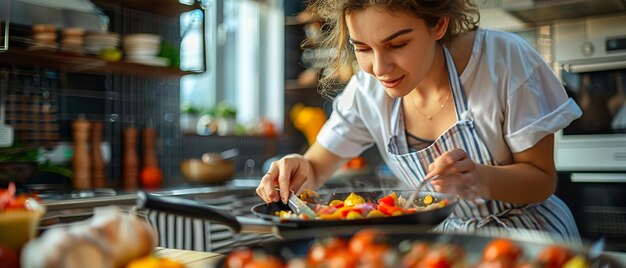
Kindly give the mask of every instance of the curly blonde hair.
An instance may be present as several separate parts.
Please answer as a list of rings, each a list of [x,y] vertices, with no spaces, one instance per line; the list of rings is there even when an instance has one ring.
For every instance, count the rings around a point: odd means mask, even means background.
[[[322,59],[318,63],[325,71],[320,80],[320,93],[326,97],[331,97],[337,88],[337,75],[342,67],[351,65],[355,60],[353,50],[348,41],[348,31],[345,19],[347,15],[364,10],[370,7],[381,7],[393,12],[408,12],[424,20],[430,27],[434,27],[442,16],[450,19],[448,28],[441,42],[448,43],[461,33],[472,31],[478,28],[480,17],[477,5],[471,0],[310,0],[306,11],[315,14],[323,23],[323,34],[317,43],[312,39],[304,41],[303,46],[311,47],[312,46],[322,50],[336,51],[334,57]]]

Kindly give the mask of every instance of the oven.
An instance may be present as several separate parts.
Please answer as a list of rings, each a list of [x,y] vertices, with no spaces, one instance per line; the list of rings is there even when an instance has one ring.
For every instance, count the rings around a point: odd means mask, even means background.
[[[626,14],[618,16],[589,18],[567,21],[560,21],[553,24],[555,70],[570,97],[575,100],[583,112],[582,116],[557,133],[555,141],[555,161],[559,175],[559,183],[557,193],[571,208],[582,235],[590,239],[605,238],[611,250],[626,251],[626,177],[626,26]]]

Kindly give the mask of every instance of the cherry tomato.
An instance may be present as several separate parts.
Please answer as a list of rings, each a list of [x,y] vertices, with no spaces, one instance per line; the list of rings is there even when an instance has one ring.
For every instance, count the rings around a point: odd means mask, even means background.
[[[162,182],[162,174],[159,168],[157,167],[145,167],[141,172],[140,178],[141,178],[141,186],[147,189],[157,189],[161,186]]]
[[[349,243],[349,251],[353,254],[359,256],[367,253],[369,248],[376,244],[384,243],[384,234],[381,230],[377,229],[363,229],[355,234],[352,238]]]
[[[329,237],[313,244],[313,245],[309,250],[307,254],[307,264],[312,267],[317,267],[323,262],[338,252],[345,251],[347,248],[347,242],[341,238],[333,237]]]
[[[4,210],[27,210],[26,203],[27,196],[25,195],[19,195],[13,199],[9,200],[9,202],[5,204]]]
[[[495,239],[489,242],[483,251],[483,261],[490,262],[498,260],[502,260],[509,264],[513,265],[516,262],[522,257],[523,253],[521,248],[512,241],[508,239],[501,238],[499,239]]]
[[[404,256],[402,260],[403,266],[404,267],[413,267],[417,268],[418,263],[426,256],[429,251],[430,247],[428,243],[421,242],[417,242],[412,244],[410,249],[409,250]]]
[[[249,262],[244,265],[243,268],[280,268],[285,267],[285,263],[282,260],[275,256],[264,254],[257,254],[259,255],[255,255],[253,259]]]
[[[448,268],[452,267],[452,261],[447,258],[446,254],[443,249],[435,249],[429,251],[426,255],[419,263],[417,267],[424,268]]]
[[[359,263],[371,268],[379,268],[390,267],[386,260],[393,259],[388,257],[390,255],[394,253],[390,246],[386,244],[374,244],[369,246],[365,254],[360,255]]]
[[[353,268],[357,267],[358,262],[357,255],[352,254],[349,250],[344,249],[339,251],[334,254],[320,265],[320,267],[345,268]]]
[[[0,263],[2,267],[9,268],[15,268],[19,267],[19,262],[18,257],[15,251],[14,251],[10,248],[0,244]]]
[[[559,268],[563,266],[568,260],[572,258],[571,252],[566,248],[559,246],[552,245],[554,246],[548,246],[543,249],[538,255],[537,260],[543,264],[547,268]]]
[[[238,250],[234,251],[229,254],[228,255],[225,260],[225,267],[230,268],[240,268],[244,267],[247,263],[251,262],[254,256],[254,252],[252,250],[248,249],[241,249],[243,250]]]

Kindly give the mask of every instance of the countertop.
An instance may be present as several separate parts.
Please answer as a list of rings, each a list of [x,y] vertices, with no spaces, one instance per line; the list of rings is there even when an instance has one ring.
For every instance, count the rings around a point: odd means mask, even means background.
[[[42,199],[46,206],[46,213],[41,220],[40,229],[43,230],[58,224],[69,224],[90,218],[93,214],[94,208],[114,205],[119,207],[123,210],[132,211],[136,203],[137,195],[137,191],[121,191],[109,189],[96,189],[93,191],[75,191],[67,193],[54,195],[50,195]],[[183,198],[206,200],[209,199],[218,199],[227,196],[255,196],[254,190],[258,184],[258,180],[252,179],[237,179],[222,185],[184,185],[177,188],[164,189],[150,192],[158,195],[184,197]],[[93,192],[102,194],[91,195]],[[260,198],[259,200],[254,202],[261,202]]]
[[[56,210],[68,208],[78,208],[86,206],[93,207],[102,204],[130,204],[135,202],[138,190],[120,190],[109,188],[102,189],[82,190],[77,190],[59,193],[48,193],[40,196],[49,210]],[[256,179],[236,179],[225,184],[217,185],[194,184],[156,190],[144,190],[151,193],[167,196],[189,196],[211,194],[238,192],[254,190],[260,181]]]
[[[213,267],[219,260],[222,255],[217,253],[182,250],[173,249],[158,247],[155,251],[155,255],[159,257],[165,257],[179,262],[187,268],[204,268]]]

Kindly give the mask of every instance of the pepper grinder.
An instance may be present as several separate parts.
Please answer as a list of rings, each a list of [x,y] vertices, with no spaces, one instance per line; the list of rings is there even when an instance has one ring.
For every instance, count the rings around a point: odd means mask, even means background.
[[[137,189],[138,184],[139,174],[138,155],[136,147],[137,143],[137,129],[132,127],[124,129],[123,134],[124,145],[123,164],[123,188],[127,190],[132,190]]]
[[[102,188],[106,187],[105,166],[103,157],[100,146],[102,141],[103,123],[99,122],[91,122],[91,146],[92,174],[93,186],[96,188]]]
[[[144,163],[143,164],[144,168],[153,167],[158,168],[158,162],[155,148],[156,140],[156,131],[153,127],[148,127],[143,130],[144,160],[143,158]]]
[[[71,124],[73,128],[74,148],[72,161],[73,173],[73,188],[80,190],[90,189],[92,185],[90,180],[91,174],[90,164],[91,164],[90,156],[88,146],[90,123],[81,116]]]

